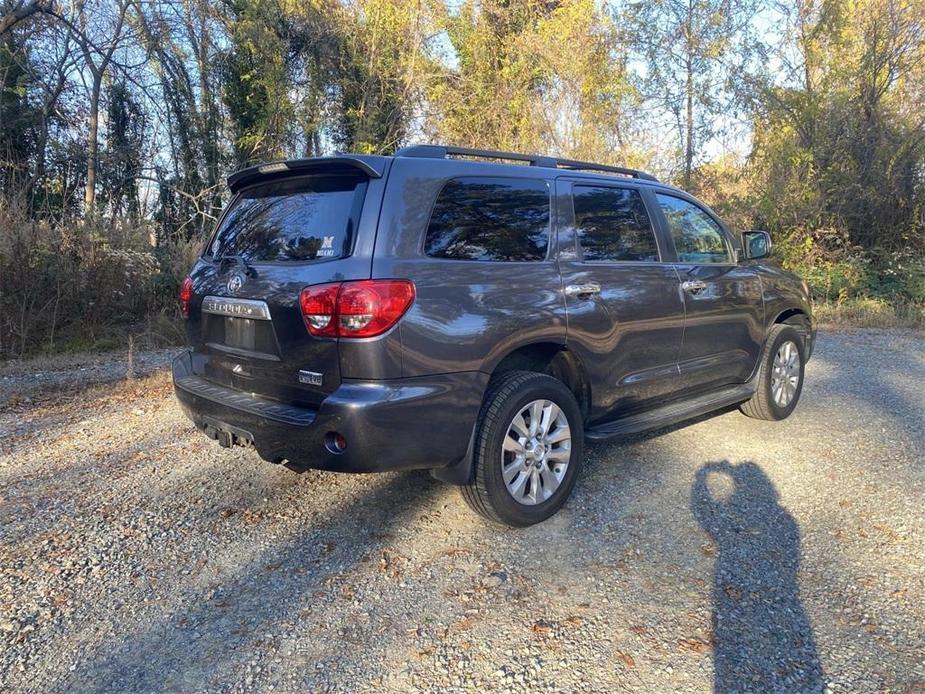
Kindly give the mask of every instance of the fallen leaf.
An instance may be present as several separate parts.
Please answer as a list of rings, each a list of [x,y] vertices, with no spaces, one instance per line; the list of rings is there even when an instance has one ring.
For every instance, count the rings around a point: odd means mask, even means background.
[[[681,649],[696,653],[703,653],[708,649],[709,644],[697,638],[693,638],[691,639],[679,639],[678,644]]]
[[[742,593],[732,585],[728,585],[723,588],[724,592],[732,599],[736,601],[740,600],[742,596]]]
[[[469,549],[460,548],[451,548],[444,552],[445,556],[452,557],[457,557],[472,553]]]

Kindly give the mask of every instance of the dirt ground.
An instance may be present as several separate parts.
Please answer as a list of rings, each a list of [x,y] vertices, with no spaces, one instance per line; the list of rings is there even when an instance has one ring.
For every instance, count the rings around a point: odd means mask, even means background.
[[[925,337],[922,333],[870,330],[821,335],[800,406],[786,423],[759,422],[733,412],[631,440],[588,448],[586,464],[571,502],[552,521],[521,531],[490,525],[471,513],[454,490],[421,473],[362,476],[292,472],[261,461],[248,451],[222,449],[194,430],[174,402],[163,353],[139,356],[136,380],[124,381],[124,359],[105,356],[88,360],[83,377],[69,363],[0,367],[0,690],[7,691],[513,691],[925,691]]]

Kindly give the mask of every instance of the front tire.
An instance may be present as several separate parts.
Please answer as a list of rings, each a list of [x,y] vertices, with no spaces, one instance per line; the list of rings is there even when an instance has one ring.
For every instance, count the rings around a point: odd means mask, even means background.
[[[570,494],[579,472],[583,453],[583,422],[578,404],[573,394],[561,381],[544,374],[514,370],[493,379],[484,400],[477,425],[473,474],[469,483],[461,487],[463,498],[473,510],[493,521],[519,527],[529,526],[547,519],[562,507]]]
[[[802,391],[805,365],[803,338],[791,325],[777,324],[769,331],[757,376],[757,390],[750,400],[740,405],[740,411],[749,417],[777,422],[786,418],[794,411]]]

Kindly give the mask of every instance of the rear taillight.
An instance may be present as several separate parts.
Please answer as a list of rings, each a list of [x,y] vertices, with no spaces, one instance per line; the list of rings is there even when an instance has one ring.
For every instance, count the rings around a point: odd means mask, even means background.
[[[184,318],[189,318],[190,314],[190,306],[193,295],[193,283],[190,276],[185,277],[180,286],[179,299],[181,313]]]
[[[310,286],[303,289],[300,295],[300,305],[305,325],[311,335],[337,337],[337,299],[341,283]]]
[[[382,334],[392,328],[413,303],[415,296],[415,286],[410,280],[362,280],[309,286],[303,289],[300,295],[300,305],[304,321],[309,333],[315,336],[353,338],[373,337]]]

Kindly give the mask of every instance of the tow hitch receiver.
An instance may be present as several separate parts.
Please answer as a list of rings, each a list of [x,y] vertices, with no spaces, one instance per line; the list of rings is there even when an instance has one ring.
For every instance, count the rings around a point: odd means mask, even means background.
[[[246,448],[253,446],[253,436],[250,432],[223,422],[207,417],[203,417],[203,430],[206,435],[215,440],[223,447],[230,448],[234,445],[238,445]]]

